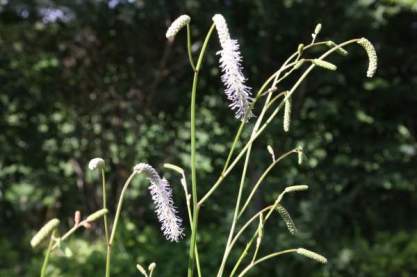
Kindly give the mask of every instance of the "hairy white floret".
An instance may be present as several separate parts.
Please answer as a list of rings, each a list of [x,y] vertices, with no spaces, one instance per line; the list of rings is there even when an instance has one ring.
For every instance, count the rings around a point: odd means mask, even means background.
[[[172,190],[168,182],[165,178],[161,178],[154,168],[148,164],[144,163],[138,163],[134,168],[135,172],[144,174],[150,182],[151,184],[149,188],[155,207],[155,211],[157,215],[158,219],[161,224],[161,229],[164,235],[168,240],[173,241],[177,241],[183,237],[182,219],[177,216],[177,212],[173,202],[172,195]]]
[[[104,167],[105,163],[103,159],[101,158],[94,158],[89,161],[88,168],[91,170],[100,169]]]
[[[246,80],[245,76],[243,75],[241,61],[242,63],[242,58],[237,40],[231,39],[226,22],[223,16],[217,13],[213,18],[213,22],[214,22],[222,49],[217,53],[220,57],[220,66],[222,73],[221,79],[225,86],[225,94],[231,103],[229,106],[235,113],[235,117],[241,120],[247,120],[253,116],[251,109],[252,98],[251,97],[251,88],[245,84]]]
[[[191,18],[187,15],[182,15],[180,16],[172,22],[168,29],[166,33],[166,38],[172,40],[173,40],[177,33],[185,26],[190,23]]]

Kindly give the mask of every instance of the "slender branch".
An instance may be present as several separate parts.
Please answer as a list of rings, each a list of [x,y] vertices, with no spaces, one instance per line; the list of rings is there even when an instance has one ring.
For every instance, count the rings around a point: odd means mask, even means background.
[[[80,224],[76,224],[70,229],[61,237],[59,239],[58,237],[55,243],[54,243],[51,249],[51,251],[56,249],[62,241],[66,240],[70,235],[71,235],[78,229],[82,226],[81,223]]]
[[[282,251],[278,252],[275,252],[265,256],[249,264],[238,276],[238,277],[242,277],[251,269],[258,264],[272,258],[285,254],[292,253],[297,251],[297,249],[290,249]]]
[[[271,170],[282,160],[288,156],[293,153],[297,153],[296,149],[293,149],[282,155],[278,158],[273,161],[270,165],[264,172],[258,180],[256,184],[254,186],[241,210],[239,212],[238,217],[240,217],[243,213],[249,204],[253,196],[263,181]]]
[[[192,50],[191,35],[191,29],[189,24],[188,23],[186,27],[187,29],[187,49],[189,61],[191,66],[194,72],[196,70],[192,54]]]
[[[231,243],[230,248],[232,248],[238,239],[244,231],[256,217],[261,215],[264,212],[268,211],[267,215],[263,218],[262,223],[264,225],[265,225],[267,221],[282,199],[283,197],[286,193],[285,189],[277,198],[274,203],[274,204],[265,208],[259,212],[244,224],[234,238]],[[249,241],[246,246],[244,251],[242,252],[235,265],[230,276],[232,277],[237,270],[240,264],[248,253],[248,250],[251,246],[257,235],[259,231],[259,229],[257,229],[254,233]]]

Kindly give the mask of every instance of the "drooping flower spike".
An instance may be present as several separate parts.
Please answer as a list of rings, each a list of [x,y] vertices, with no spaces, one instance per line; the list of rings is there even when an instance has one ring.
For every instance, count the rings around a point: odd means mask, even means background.
[[[377,69],[378,61],[377,56],[374,45],[366,38],[362,38],[357,41],[359,45],[363,47],[367,54],[369,62],[368,64],[367,75],[368,78],[372,78],[374,75]]]
[[[220,66],[222,73],[221,79],[225,86],[225,93],[227,97],[231,102],[229,106],[235,113],[235,117],[243,121],[248,119],[253,116],[251,109],[251,104],[253,100],[251,97],[251,88],[245,84],[246,80],[245,76],[243,75],[241,61],[242,63],[242,58],[237,40],[231,38],[226,22],[223,16],[219,14],[217,14],[212,18],[216,28],[222,49],[216,53],[220,56]]]
[[[134,168],[135,173],[141,173],[145,175],[151,184],[149,188],[155,207],[155,211],[157,215],[158,219],[161,224],[161,229],[164,235],[168,240],[177,242],[179,239],[183,237],[182,219],[177,216],[177,212],[173,202],[172,195],[172,190],[168,182],[165,178],[161,178],[154,168],[148,164],[144,163],[138,163]]]

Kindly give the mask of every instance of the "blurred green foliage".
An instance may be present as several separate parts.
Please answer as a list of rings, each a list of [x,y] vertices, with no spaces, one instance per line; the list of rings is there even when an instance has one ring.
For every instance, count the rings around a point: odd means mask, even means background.
[[[302,233],[297,237],[290,237],[278,216],[269,224],[262,253],[284,248],[301,246],[319,251],[329,258],[329,265],[321,266],[296,256],[288,256],[264,264],[250,273],[262,276],[417,276],[417,222],[414,214],[417,207],[417,142],[417,96],[414,89],[417,84],[417,0],[345,0],[341,1],[261,0],[168,1],[162,0],[93,0],[83,1],[13,0],[0,3],[0,276],[36,276],[42,260],[42,250],[30,250],[29,241],[35,230],[52,217],[62,218],[62,231],[71,225],[73,212],[78,209],[85,215],[100,208],[99,181],[95,173],[88,172],[86,167],[90,157],[101,156],[108,165],[110,209],[114,214],[114,203],[124,181],[135,163],[145,161],[162,170],[163,162],[177,163],[187,169],[189,160],[188,109],[192,73],[187,63],[184,34],[180,34],[174,44],[167,43],[164,36],[166,28],[175,17],[183,13],[191,14],[195,47],[200,45],[214,13],[224,13],[232,33],[240,41],[249,84],[255,88],[302,42],[309,41],[312,30],[317,22],[323,23],[321,38],[341,41],[355,37],[365,36],[375,43],[379,57],[379,69],[374,79],[365,79],[366,57],[360,48],[351,48],[349,56],[330,58],[339,68],[335,74],[317,69],[295,95],[292,128],[289,136],[284,136],[279,119],[255,147],[248,180],[254,180],[270,160],[265,145],[270,144],[281,153],[301,143],[308,157],[306,165],[297,168],[295,160],[288,160],[274,171],[253,203],[252,211],[262,206],[287,184],[304,183],[310,185],[310,192],[285,199],[285,204]],[[162,238],[143,179],[137,178],[130,189],[114,252],[113,272],[115,276],[138,276],[135,264],[157,263],[156,276],[184,276],[187,258],[187,242],[169,243]],[[198,97],[198,148],[199,192],[206,191],[218,174],[238,123],[227,108],[218,74],[216,53],[219,44],[212,42],[203,70]],[[207,277],[218,266],[223,249],[238,177],[238,172],[231,176],[203,209],[201,217],[200,255]],[[104,251],[101,224],[91,230],[77,233],[51,260],[50,276],[102,276],[104,268]],[[163,171],[175,188],[176,202],[185,218],[185,204],[177,175]]]

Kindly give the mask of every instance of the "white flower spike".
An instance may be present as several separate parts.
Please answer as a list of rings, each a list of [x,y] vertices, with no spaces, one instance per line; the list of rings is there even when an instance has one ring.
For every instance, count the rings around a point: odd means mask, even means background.
[[[221,79],[225,86],[225,93],[228,99],[231,101],[230,108],[235,111],[235,117],[243,121],[248,119],[253,116],[251,109],[251,104],[253,100],[251,97],[251,88],[245,84],[246,79],[242,72],[242,58],[237,40],[231,39],[226,22],[223,16],[219,14],[217,14],[212,18],[216,28],[222,49],[217,53],[220,57],[220,65],[222,73]]]
[[[190,23],[191,18],[187,15],[182,15],[180,16],[172,22],[168,29],[166,33],[166,37],[167,39],[172,41],[175,37],[178,32],[185,26]]]
[[[177,242],[179,239],[183,237],[183,228],[181,227],[182,221],[177,215],[177,212],[173,202],[172,195],[172,190],[168,182],[165,178],[161,178],[154,168],[148,164],[144,163],[138,163],[134,168],[135,173],[143,173],[151,183],[149,187],[150,192],[155,206],[155,211],[159,220],[161,224],[161,229],[164,235],[168,240]]]

